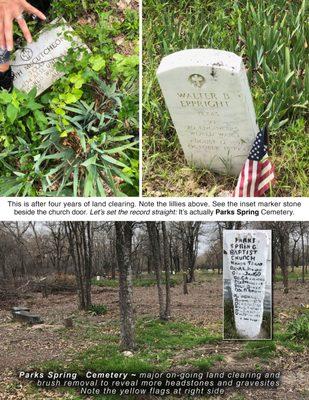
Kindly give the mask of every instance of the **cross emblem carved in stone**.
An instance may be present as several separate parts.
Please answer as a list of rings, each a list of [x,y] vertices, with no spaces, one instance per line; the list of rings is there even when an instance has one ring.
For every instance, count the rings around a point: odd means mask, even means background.
[[[203,86],[205,82],[205,79],[202,75],[198,74],[191,74],[189,78],[189,82],[194,86],[199,88]]]

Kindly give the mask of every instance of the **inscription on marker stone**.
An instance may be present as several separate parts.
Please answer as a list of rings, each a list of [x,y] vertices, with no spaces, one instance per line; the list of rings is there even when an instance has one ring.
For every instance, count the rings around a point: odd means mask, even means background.
[[[226,230],[224,233],[224,248],[225,252],[224,265],[224,293],[225,303],[231,296],[233,307],[235,324],[237,332],[241,337],[250,339],[267,338],[266,332],[262,329],[263,312],[271,312],[271,272],[270,259],[271,231],[264,231],[260,230],[252,231],[230,231]]]
[[[57,19],[51,23],[56,26],[48,30],[43,30],[36,41],[19,50],[14,53],[15,58],[12,64],[12,69],[15,75],[14,86],[19,89],[28,93],[35,87],[37,88],[37,95],[41,94],[57,80],[65,74],[56,70],[55,65],[61,58],[65,56],[70,48],[73,47],[77,49],[77,51],[81,51],[81,46],[89,51],[86,45],[75,34],[73,43],[64,36],[69,33],[72,37],[75,31],[68,25],[64,19],[61,19],[61,25]]]
[[[186,158],[189,164],[202,168],[208,168],[216,172],[238,175],[244,162],[248,155],[258,131],[253,103],[244,66],[241,57],[229,52],[211,49],[194,49],[180,51],[163,58],[157,72],[157,77]]]

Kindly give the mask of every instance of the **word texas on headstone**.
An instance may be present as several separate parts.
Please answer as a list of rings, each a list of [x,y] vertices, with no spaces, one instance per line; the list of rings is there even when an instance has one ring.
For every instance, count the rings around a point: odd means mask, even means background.
[[[73,47],[79,52],[83,48],[90,51],[80,38],[75,35],[73,29],[68,25],[64,19],[59,20],[55,20],[50,24],[55,26],[50,29],[42,31],[37,40],[22,49],[18,50],[14,53],[15,57],[12,67],[15,77],[14,82],[14,86],[19,89],[28,93],[35,87],[37,88],[37,96],[43,92],[57,80],[65,74],[57,71],[55,65],[61,58],[68,54],[68,50]],[[69,34],[72,39],[65,37]]]
[[[189,164],[199,168],[208,168],[214,172],[238,175],[250,151],[258,131],[253,103],[245,69],[241,58],[233,53],[225,51],[210,49],[193,49],[180,51],[163,58],[158,69],[157,74],[160,86],[186,158]]]
[[[225,230],[223,239],[224,243],[224,263],[223,268],[224,290],[224,316],[224,339],[271,339],[271,231],[259,230]],[[226,330],[233,325],[233,318],[235,322],[235,327],[237,334],[233,338],[233,333]],[[230,318],[229,322],[226,318]]]

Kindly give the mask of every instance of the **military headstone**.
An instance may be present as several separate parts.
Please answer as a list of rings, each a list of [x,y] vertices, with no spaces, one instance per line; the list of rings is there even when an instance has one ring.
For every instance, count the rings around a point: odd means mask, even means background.
[[[224,230],[224,263],[223,268],[224,290],[224,307],[225,319],[232,308],[235,324],[235,328],[237,333],[236,337],[231,337],[231,332],[227,332],[225,326],[224,335],[225,339],[271,339],[271,231],[259,230]],[[264,326],[262,323],[264,317]]]
[[[186,158],[189,164],[201,168],[208,168],[214,172],[238,175],[250,151],[258,131],[253,103],[244,65],[241,58],[232,52],[210,49],[193,49],[176,52],[163,58],[157,71],[157,75],[164,98]]]
[[[14,54],[14,60],[12,64],[12,69],[15,75],[14,86],[19,89],[28,93],[35,87],[37,88],[37,95],[39,95],[52,85],[54,82],[65,74],[56,70],[55,64],[68,53],[68,50],[73,47],[77,51],[81,51],[81,47],[89,50],[79,37],[75,35],[73,29],[68,25],[64,19],[53,21],[50,25],[48,30],[44,29],[39,35],[37,40],[23,48],[18,50]],[[74,38],[73,42],[70,38]]]

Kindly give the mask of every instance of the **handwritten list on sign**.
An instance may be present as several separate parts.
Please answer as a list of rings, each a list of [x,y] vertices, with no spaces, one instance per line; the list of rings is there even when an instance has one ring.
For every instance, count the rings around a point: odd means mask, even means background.
[[[232,299],[236,329],[240,337],[252,339],[260,338],[264,309],[264,303],[266,290],[266,286],[270,286],[270,259],[269,255],[270,251],[270,231],[261,231],[263,230],[249,231],[244,230],[242,231],[225,231],[224,235],[225,251],[224,276],[225,281],[229,285]]]

